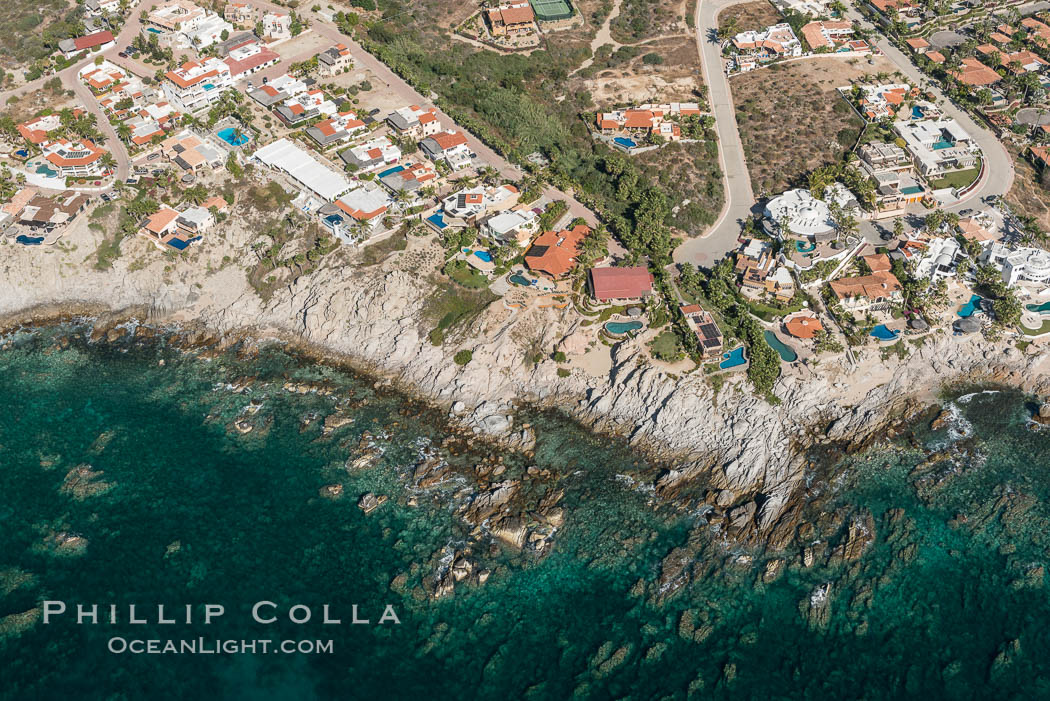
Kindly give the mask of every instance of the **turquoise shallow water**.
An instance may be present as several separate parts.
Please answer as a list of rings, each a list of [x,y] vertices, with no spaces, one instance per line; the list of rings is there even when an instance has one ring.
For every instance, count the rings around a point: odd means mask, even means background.
[[[466,478],[411,496],[401,477],[425,445],[468,467],[489,456],[491,449],[466,439],[453,450],[442,417],[398,395],[374,390],[370,381],[299,361],[272,348],[252,359],[187,357],[163,344],[91,346],[76,337],[63,349],[51,330],[22,338],[0,356],[0,618],[0,699],[279,698],[501,699],[630,698],[1046,698],[1049,607],[1039,568],[1048,558],[1048,437],[1027,430],[1025,398],[1011,394],[979,395],[958,407],[978,438],[964,440],[956,463],[914,470],[927,453],[903,445],[857,456],[811,481],[824,514],[870,511],[876,540],[854,562],[802,565],[793,544],[783,576],[763,584],[764,553],[722,543],[693,506],[664,504],[643,486],[657,470],[617,441],[590,435],[555,415],[529,415],[539,437],[535,457],[503,453],[509,476],[531,465],[551,471],[568,515],[546,558],[475,540],[453,506]],[[68,616],[46,626],[28,612],[45,600],[145,605],[221,602],[228,613],[214,625],[74,626]],[[112,655],[105,646],[111,637],[332,640],[331,655]],[[330,606],[347,623],[353,603],[374,620],[391,603],[402,621],[400,626],[255,625],[247,609],[258,600]],[[444,554],[467,543],[492,575],[483,586],[458,586],[451,598],[431,599],[426,586]],[[367,430],[385,451],[374,467],[349,472],[344,466]],[[805,614],[812,591],[830,584],[830,613],[822,623]],[[355,421],[322,437],[321,419],[342,405]],[[324,381],[333,394],[297,394],[281,388],[286,381]],[[369,516],[355,505],[366,490],[392,498]],[[950,437],[919,426],[912,437],[918,446],[948,441]],[[69,474],[81,464],[103,473],[85,486]],[[674,563],[686,563],[692,581],[661,578]],[[344,499],[323,499],[320,487],[343,484]],[[240,417],[256,427],[245,435],[231,426]],[[61,533],[86,539],[59,547]]]

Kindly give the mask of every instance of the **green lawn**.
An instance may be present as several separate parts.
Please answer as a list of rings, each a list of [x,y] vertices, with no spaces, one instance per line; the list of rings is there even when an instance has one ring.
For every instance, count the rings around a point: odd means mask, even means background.
[[[954,188],[963,188],[973,183],[977,178],[980,172],[981,162],[979,158],[976,168],[950,173],[943,178],[936,180],[931,180],[929,184],[933,189]]]
[[[661,360],[672,361],[678,358],[681,353],[679,342],[676,334],[672,331],[664,331],[651,341],[649,345],[651,351],[654,357]]]
[[[1026,336],[1038,336],[1046,333],[1050,333],[1050,320],[1047,320],[1042,323],[1040,327],[1036,329],[1031,329],[1022,325],[1018,326]]]

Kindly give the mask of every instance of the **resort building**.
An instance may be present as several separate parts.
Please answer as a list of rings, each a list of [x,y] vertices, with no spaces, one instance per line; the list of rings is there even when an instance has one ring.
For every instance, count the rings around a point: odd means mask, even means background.
[[[59,42],[58,47],[65,59],[69,60],[85,51],[97,52],[106,50],[115,45],[114,36],[109,30],[97,32],[76,38],[64,39]]]
[[[410,137],[417,140],[432,136],[441,132],[442,127],[437,115],[437,109],[432,107],[424,110],[417,105],[401,108],[391,113],[386,120],[387,124],[399,135]]]
[[[176,164],[182,169],[192,173],[216,167],[223,163],[223,154],[216,148],[208,144],[198,135],[187,129],[183,130],[161,142],[160,151],[165,159]]]
[[[346,111],[337,114],[306,129],[306,134],[320,146],[325,147],[341,142],[367,132],[367,128],[364,122],[357,118],[356,112]]]
[[[323,76],[330,77],[341,73],[351,68],[354,64],[354,60],[348,47],[340,43],[318,54],[318,71]]]
[[[88,195],[71,191],[66,191],[55,197],[46,197],[42,195],[36,194],[22,207],[18,215],[20,224],[33,228],[41,228],[48,232],[52,231],[59,226],[68,224],[80,213],[85,209],[90,199]]]
[[[57,112],[41,116],[17,125],[17,131],[27,142],[38,145],[48,141],[50,132],[57,130],[62,126],[60,116]]]
[[[302,80],[285,74],[247,92],[248,96],[264,107],[269,108],[309,90],[315,83],[310,79]]]
[[[920,173],[927,178],[936,177],[950,171],[975,167],[978,157],[969,135],[953,118],[944,120],[924,120],[895,123],[894,128],[905,142]]]
[[[959,68],[949,73],[962,84],[972,87],[986,87],[998,83],[1002,78],[998,73],[975,58],[963,58]],[[932,52],[928,52],[927,57],[932,59]]]
[[[271,11],[266,13],[262,19],[262,25],[264,36],[272,40],[279,40],[291,38],[291,16],[287,13],[275,12]]]
[[[916,267],[916,276],[921,277],[928,277],[933,283],[943,278],[954,277],[956,273],[956,262],[961,253],[961,248],[957,240],[953,237],[938,237],[930,240],[923,255],[919,260]]]
[[[384,174],[380,174],[379,181],[393,193],[405,193],[417,196],[410,202],[414,203],[419,201],[419,192],[429,183],[433,184],[438,176],[436,171],[430,163],[420,162],[399,166]]]
[[[470,166],[473,154],[468,146],[466,136],[460,131],[447,130],[428,137],[419,142],[419,146],[426,156],[434,161],[443,161],[454,171],[462,169]]]
[[[248,39],[229,48],[227,56],[223,59],[230,71],[231,79],[235,81],[253,74],[275,64],[280,60],[280,56],[275,52],[267,48],[253,38]]]
[[[902,286],[896,277],[890,272],[874,272],[870,275],[844,278],[833,280],[828,285],[845,310],[851,312],[862,312],[888,309],[892,303],[902,300]]]
[[[187,61],[174,70],[165,73],[164,92],[169,102],[182,113],[195,113],[206,109],[219,100],[222,93],[232,85],[232,73],[228,64],[216,58],[209,57],[196,61]]]
[[[596,125],[601,134],[610,135],[620,132],[629,134],[658,135],[668,140],[677,140],[681,138],[681,127],[672,120],[683,116],[700,115],[699,103],[667,103],[665,104],[648,104],[635,108],[629,108],[596,114]]]
[[[778,58],[802,56],[802,45],[789,24],[781,23],[769,27],[762,31],[746,31],[738,34],[733,38],[731,43],[739,52],[753,56],[760,60],[773,60]]]
[[[463,190],[449,195],[442,200],[443,226],[474,226],[487,214],[508,209],[515,205],[520,194],[516,187],[508,184],[486,188],[480,186]]]
[[[61,138],[41,145],[43,155],[53,169],[62,177],[82,177],[99,176],[105,171],[102,160],[107,151],[87,139],[71,140]]]
[[[533,210],[523,207],[500,213],[487,219],[480,227],[481,235],[499,245],[513,242],[520,247],[525,247],[536,233],[538,226],[539,217]]]
[[[518,1],[500,5],[484,11],[492,36],[518,36],[536,31],[535,18],[531,5],[527,0],[518,0]]]
[[[525,254],[524,259],[526,266],[531,270],[548,276],[556,280],[566,275],[575,268],[579,245],[591,232],[590,228],[581,224],[569,230],[543,232],[534,240],[532,245]]]
[[[148,22],[173,33],[190,31],[201,24],[207,16],[207,12],[188,0],[177,0],[160,5],[148,14]]]
[[[814,198],[808,189],[794,189],[786,192],[768,202],[764,210],[765,220],[764,224],[770,232],[781,237],[807,239],[818,243],[831,241],[837,238],[838,232],[836,224],[832,217],[830,208],[826,202]]]
[[[824,50],[834,51],[846,44],[846,50],[854,32],[852,24],[848,19],[843,21],[816,21],[805,25],[800,29],[804,38],[813,51]]]
[[[716,357],[722,354],[724,343],[723,335],[711,314],[697,304],[680,306],[680,310],[685,317],[687,324],[697,337],[703,357]]]
[[[231,2],[226,4],[223,13],[224,18],[229,22],[241,28],[249,27],[254,23],[255,10],[251,5],[245,2]]]
[[[183,44],[198,50],[204,49],[220,42],[224,33],[228,36],[234,30],[234,26],[215,13],[208,12],[202,20],[194,24],[192,28],[183,29],[179,33]]]
[[[401,149],[386,136],[381,136],[347,149],[339,153],[339,157],[356,171],[363,172],[368,172],[384,166],[396,164],[401,158],[402,154]]]
[[[366,233],[371,233],[380,228],[384,216],[393,203],[388,192],[371,183],[365,183],[340,197],[334,204],[338,208],[356,222],[358,228],[363,228]]]
[[[190,238],[201,235],[211,229],[215,223],[215,218],[209,208],[202,206],[197,206],[185,210],[176,218],[176,227],[179,232]]]
[[[1022,282],[1044,285],[1050,282],[1050,253],[1045,250],[1032,247],[1012,248],[1000,242],[993,242],[985,249],[980,262],[992,265],[1001,271],[1003,282],[1008,286],[1012,286]]]
[[[351,189],[352,185],[342,174],[325,166],[308,153],[288,139],[280,139],[261,148],[252,155],[254,159],[275,170],[286,174],[295,181],[305,190],[328,202],[332,202]]]
[[[647,299],[652,293],[654,277],[644,265],[635,267],[613,267],[593,268],[588,271],[588,290],[595,300],[602,303],[618,303],[635,302]]]
[[[274,108],[273,112],[286,126],[293,127],[321,116],[330,116],[335,114],[338,109],[334,101],[329,99],[321,89],[311,89],[289,98]]]

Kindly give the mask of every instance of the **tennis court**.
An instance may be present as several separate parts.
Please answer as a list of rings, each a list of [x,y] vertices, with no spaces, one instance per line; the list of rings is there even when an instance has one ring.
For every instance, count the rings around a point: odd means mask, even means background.
[[[573,10],[568,0],[530,0],[537,19],[541,21],[556,21],[570,18],[573,14]]]

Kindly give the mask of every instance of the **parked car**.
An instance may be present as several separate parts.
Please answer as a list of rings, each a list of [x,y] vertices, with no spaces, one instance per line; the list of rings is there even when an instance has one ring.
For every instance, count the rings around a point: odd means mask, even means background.
[[[122,52],[118,52],[118,56],[122,58],[129,58],[129,55],[124,51],[120,51]]]
[[[160,154],[157,152],[155,152],[148,155],[147,158],[148,161],[154,160],[159,157]]]

